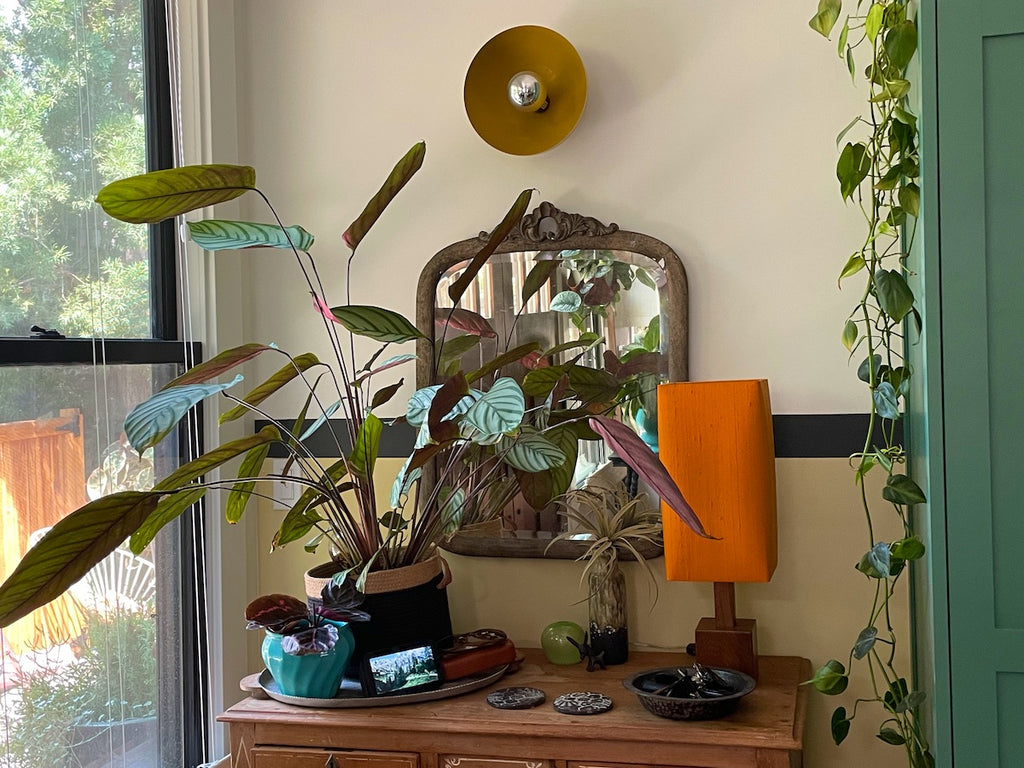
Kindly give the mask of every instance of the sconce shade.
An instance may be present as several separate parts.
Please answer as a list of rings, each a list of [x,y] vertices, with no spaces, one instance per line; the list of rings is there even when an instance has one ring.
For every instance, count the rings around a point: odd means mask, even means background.
[[[777,522],[774,444],[768,381],[754,380],[668,383],[658,387],[658,429],[661,460],[710,534],[718,539],[707,539],[694,535],[670,509],[663,507],[666,576],[671,581],[768,582],[777,566]]]
[[[473,128],[488,144],[508,154],[519,155],[537,154],[555,146],[571,133],[583,112],[587,89],[586,73],[581,58],[570,42],[560,34],[545,27],[526,25],[508,29],[495,36],[480,49],[469,66],[464,84],[464,99],[466,111]],[[543,85],[549,104],[541,110],[523,111],[514,106],[509,97],[510,80],[523,71],[534,73]]]

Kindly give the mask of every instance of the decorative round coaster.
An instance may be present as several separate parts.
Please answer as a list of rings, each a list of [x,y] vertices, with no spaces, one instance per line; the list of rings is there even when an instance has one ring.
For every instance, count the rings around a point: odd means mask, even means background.
[[[531,687],[507,687],[491,692],[486,698],[487,703],[493,707],[501,709],[528,709],[539,705],[545,701],[546,697],[544,691]]]
[[[583,691],[579,692],[572,692],[561,695],[554,700],[553,705],[556,710],[564,714],[577,715],[592,715],[604,713],[612,708],[612,701],[608,696],[596,692]]]

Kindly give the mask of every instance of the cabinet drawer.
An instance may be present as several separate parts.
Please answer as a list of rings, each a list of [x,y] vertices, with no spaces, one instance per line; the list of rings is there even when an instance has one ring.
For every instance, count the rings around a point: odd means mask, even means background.
[[[545,759],[521,758],[510,759],[452,755],[442,755],[439,762],[441,768],[555,768],[554,761]]]
[[[253,768],[419,768],[419,755],[415,753],[388,752],[344,751],[279,747],[257,747],[252,749],[250,754]]]

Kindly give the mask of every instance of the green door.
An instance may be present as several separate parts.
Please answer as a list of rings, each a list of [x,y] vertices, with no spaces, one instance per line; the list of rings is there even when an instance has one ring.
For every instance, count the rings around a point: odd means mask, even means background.
[[[925,154],[924,268],[926,341],[917,351],[927,389],[923,402],[928,418],[912,413],[911,435],[917,446],[927,446],[930,500],[931,581],[917,608],[931,623],[933,670],[923,669],[934,680],[935,751],[941,765],[961,767],[1024,766],[1024,390],[1024,0],[935,0],[922,7],[923,150]]]

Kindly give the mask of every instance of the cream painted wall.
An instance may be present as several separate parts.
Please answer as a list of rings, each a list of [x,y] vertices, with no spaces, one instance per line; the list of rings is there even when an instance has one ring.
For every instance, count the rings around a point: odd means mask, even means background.
[[[341,234],[400,154],[419,138],[428,141],[426,165],[365,241],[352,272],[353,300],[394,308],[410,316],[420,266],[445,244],[493,226],[522,188],[537,187],[536,198],[653,235],[675,247],[687,266],[691,295],[691,370],[694,378],[769,377],[775,413],[862,412],[864,399],[837,339],[851,299],[834,290],[835,276],[860,231],[857,213],[844,208],[835,189],[833,136],[859,108],[857,96],[828,46],[806,27],[813,1],[775,2],[521,0],[513,5],[471,0],[346,0],[233,0],[235,59],[222,67],[236,82],[237,156],[228,158],[257,166],[259,183],[288,223],[300,223],[317,235],[321,270],[335,299],[344,299]],[[845,652],[865,622],[867,588],[852,566],[866,547],[851,474],[843,460],[779,460],[781,564],[771,584],[739,587],[740,612],[758,617],[763,651],[808,656],[816,663]],[[576,132],[557,148],[536,157],[511,157],[491,149],[473,133],[462,108],[461,85],[468,64],[483,42],[507,27],[529,23],[553,27],[574,42],[587,67],[590,87],[587,109]],[[540,628],[553,619],[583,617],[576,564],[453,558],[452,611],[457,628],[502,625],[520,645],[535,645]],[[246,261],[247,303],[238,308],[247,321],[239,340],[275,341],[291,351],[323,351],[301,282],[288,256],[259,252]],[[710,586],[661,583],[657,606],[649,612],[643,580],[633,573],[632,638],[640,645],[681,646],[698,617],[710,611]],[[858,724],[842,749],[832,747],[826,723],[834,701],[811,695],[807,766],[900,765],[900,752],[873,739],[874,723]],[[296,548],[262,557],[252,594],[273,589],[298,590],[304,554]],[[260,551],[264,553],[279,516],[260,512]],[[242,199],[243,216],[267,218],[253,195]],[[508,599],[509,582],[522,599]],[[232,307],[229,289],[219,307]]]

